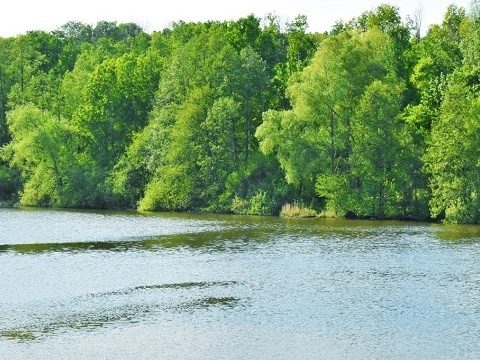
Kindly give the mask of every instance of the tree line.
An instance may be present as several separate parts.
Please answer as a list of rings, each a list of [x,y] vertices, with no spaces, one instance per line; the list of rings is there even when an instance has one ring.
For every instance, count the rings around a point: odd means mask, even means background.
[[[470,10],[450,5],[441,24],[432,25],[422,38],[419,18],[402,20],[398,8],[384,4],[347,22],[337,22],[328,33],[308,33],[307,16],[300,15],[286,23],[273,14],[260,19],[252,15],[235,21],[194,23],[177,22],[162,31],[146,34],[139,25],[102,21],[94,26],[72,21],[51,32],[33,31],[10,38],[0,38],[0,199],[17,199],[22,205],[88,208],[134,208],[142,210],[223,212],[240,214],[277,215],[283,204],[301,201],[312,208],[356,217],[434,220],[463,223],[480,223],[480,10],[474,1]]]

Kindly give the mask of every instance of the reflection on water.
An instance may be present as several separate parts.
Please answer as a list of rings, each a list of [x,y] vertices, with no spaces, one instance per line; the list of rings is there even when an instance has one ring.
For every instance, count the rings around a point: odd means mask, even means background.
[[[476,242],[480,241],[480,225],[446,225],[442,226],[438,225],[437,227],[436,236],[441,239],[450,241],[455,243]]]
[[[13,359],[141,358],[146,359],[364,359],[479,359],[480,351],[477,344],[480,333],[480,239],[479,226],[445,226],[420,223],[329,220],[149,213],[0,209],[0,354]]]
[[[62,242],[36,243],[6,244],[0,244],[0,252],[34,253],[53,252],[68,252],[73,253],[87,251],[130,251],[147,250],[151,251],[178,248],[195,248],[200,250],[215,251],[223,251],[227,248],[233,247],[241,243],[245,244],[253,240],[259,242],[267,241],[270,236],[265,233],[265,229],[251,229],[247,228],[231,229],[227,227],[220,232],[208,230],[203,232],[166,235],[144,237],[140,236],[136,238],[132,236],[115,240],[98,241]],[[229,240],[234,239],[235,244]]]
[[[18,306],[8,317],[14,320],[11,327],[5,326],[0,333],[0,337],[22,340],[33,340],[65,329],[87,329],[92,330],[97,327],[103,326],[117,322],[137,322],[147,315],[151,317],[168,311],[187,311],[207,309],[211,307],[219,306],[232,308],[240,305],[240,300],[233,297],[199,296],[207,290],[231,286],[236,284],[227,282],[197,283],[196,282],[184,283],[147,285],[105,292],[94,293],[82,296],[74,297],[65,302],[59,301],[51,303],[44,307],[40,307],[40,313],[36,312],[36,308]],[[180,290],[189,290],[182,295],[182,302],[174,301]],[[199,294],[190,299],[184,295],[194,293]],[[175,290],[176,294],[168,293]]]

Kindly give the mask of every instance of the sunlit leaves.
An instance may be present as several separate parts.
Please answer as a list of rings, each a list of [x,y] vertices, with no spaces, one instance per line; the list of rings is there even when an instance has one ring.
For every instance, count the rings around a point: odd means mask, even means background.
[[[8,113],[7,119],[13,141],[3,150],[11,155],[11,164],[17,167],[21,170],[26,182],[21,198],[22,203],[28,205],[42,204],[47,205],[61,205],[61,199],[68,163],[68,151],[66,141],[69,128],[67,124],[48,113],[37,108],[31,104],[27,104]]]

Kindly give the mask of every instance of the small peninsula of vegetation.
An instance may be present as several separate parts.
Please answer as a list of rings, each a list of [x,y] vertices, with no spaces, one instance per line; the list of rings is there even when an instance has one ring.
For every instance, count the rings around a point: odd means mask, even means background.
[[[404,219],[433,219],[459,223],[480,223],[480,1],[473,1],[469,10],[453,5],[447,8],[442,23],[431,26],[423,37],[421,33],[421,13],[403,21],[396,7],[384,4],[347,22],[338,22],[328,33],[308,33],[307,16],[300,15],[287,24],[273,14],[261,19],[251,15],[236,21],[195,23],[179,22],[164,30],[147,34],[137,24],[102,21],[94,26],[72,21],[51,32],[33,31],[0,41],[0,201],[19,201],[21,205],[87,208],[137,208],[143,210],[225,212],[266,215],[285,213],[347,213],[356,217]],[[294,200],[311,205],[311,209],[295,208]]]

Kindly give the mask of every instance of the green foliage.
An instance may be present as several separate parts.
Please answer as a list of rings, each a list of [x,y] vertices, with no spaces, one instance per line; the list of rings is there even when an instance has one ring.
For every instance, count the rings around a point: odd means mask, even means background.
[[[391,49],[393,56],[392,62],[394,66],[396,74],[401,77],[408,77],[409,73],[409,69],[404,54],[409,50],[410,44],[410,27],[406,24],[402,23],[398,8],[387,4],[382,4],[372,11],[368,11],[362,14],[356,21],[357,27],[363,32],[376,28],[389,37],[389,39],[393,45]]]
[[[260,150],[266,155],[275,155],[284,173],[285,178],[288,183],[298,188],[312,188],[318,169],[325,167],[328,160],[324,153],[317,151],[319,145],[311,142],[316,141],[317,136],[317,132],[302,121],[299,121],[294,112],[290,111],[279,112],[270,110],[263,114],[263,123],[257,128],[256,135],[260,142]]]
[[[480,164],[478,157],[480,150],[480,120],[479,115],[480,105],[477,87],[469,88],[465,86],[465,74],[459,71],[450,81],[438,120],[433,124],[431,139],[425,157],[426,168],[430,175],[430,187],[432,191],[431,210],[432,216],[436,217],[444,215],[447,222],[480,223]]]
[[[4,39],[0,37],[0,147],[9,141],[9,134],[6,121],[6,117],[8,94],[11,88],[14,84],[13,70],[11,66],[14,60],[12,49],[14,41],[13,39]]]
[[[242,215],[259,215],[266,216],[275,214],[275,200],[271,198],[267,192],[263,190],[259,190],[249,199],[243,199],[237,196],[233,199],[231,207],[231,211],[235,214]]]
[[[175,117],[178,110],[176,105],[169,105],[152,112],[151,119],[147,126],[140,132],[135,135],[131,144],[125,151],[115,166],[108,180],[108,183],[114,194],[123,205],[133,208],[137,207],[137,202],[143,197],[146,187],[152,180],[157,171],[161,166],[166,165],[166,153],[170,144],[170,140],[169,136],[172,127],[175,122]]]
[[[326,192],[332,187],[325,185],[337,183],[327,177],[337,178],[350,171],[349,160],[352,150],[351,119],[365,88],[374,80],[384,78],[392,69],[389,62],[391,58],[390,45],[388,38],[377,30],[371,30],[363,35],[347,32],[328,38],[323,42],[309,65],[297,76],[293,78],[288,89],[293,109],[281,112],[271,111],[264,113],[263,123],[257,130],[256,135],[260,142],[260,149],[267,155],[274,154],[285,173],[286,180],[304,193],[307,197],[311,197],[318,177],[321,176],[321,196],[331,200],[338,195]],[[309,194],[303,189],[311,189]]]
[[[272,199],[270,199],[265,191],[259,190],[252,197],[249,201],[250,205],[248,213],[254,215],[272,215]]]
[[[21,171],[25,181],[21,197],[21,202],[26,205],[60,205],[66,169],[69,159],[65,157],[68,152],[65,147],[64,136],[69,131],[68,124],[58,120],[46,111],[42,111],[31,104],[27,104],[8,113],[7,120],[13,141],[3,149],[10,157],[10,163]]]
[[[141,208],[147,210],[182,210],[198,207],[201,195],[201,188],[195,186],[200,180],[199,176],[201,171],[202,147],[205,143],[204,133],[201,128],[207,116],[211,92],[210,88],[204,87],[192,92],[189,97],[177,110],[174,123],[169,134],[169,142],[164,151],[165,164],[159,167],[151,183],[147,186],[144,198],[140,203]]]
[[[241,215],[245,215],[249,214],[249,201],[245,199],[235,196],[232,201],[231,209],[234,214]]]
[[[139,203],[139,210],[166,210],[183,211],[195,208],[194,197],[196,189],[194,183],[194,179],[190,170],[187,166],[181,164],[179,165],[167,165],[162,168],[160,177],[149,182],[145,190],[145,194]]]
[[[17,185],[18,179],[14,171],[10,169],[6,166],[0,163],[0,200],[10,200],[14,197],[17,190]]]
[[[351,190],[353,186],[358,185],[354,183],[350,183],[349,178],[346,173],[340,173],[332,174],[326,173],[324,174],[319,174],[316,179],[315,188],[316,194],[321,198],[325,200],[325,209],[328,211],[333,211],[342,213],[349,211],[354,208],[355,204],[354,199],[351,195]]]
[[[353,153],[350,159],[351,175],[357,184],[351,188],[355,206],[351,209],[356,215],[380,218],[396,216],[402,212],[399,207],[402,196],[402,187],[407,165],[402,163],[402,137],[406,135],[402,130],[403,124],[399,121],[400,109],[400,104],[403,88],[399,84],[374,81],[365,91],[356,111],[355,120],[352,126],[352,135],[354,140],[352,148]]]
[[[311,213],[298,204],[309,203],[312,209],[361,217],[426,219],[430,216],[450,222],[480,222],[479,135],[480,31],[477,3],[470,13],[454,4],[448,8],[441,24],[431,26],[424,38],[413,21],[402,22],[398,8],[383,4],[347,22],[337,22],[329,34],[309,34],[307,18],[300,14],[284,25],[278,16],[267,15],[263,20],[252,15],[229,22],[174,23],[171,27],[149,35],[136,24],[101,21],[93,26],[71,21],[52,32],[34,31],[8,39],[0,38],[0,198],[19,198],[22,204],[73,207],[124,207],[151,210],[200,211],[264,215],[278,214],[282,206],[297,198],[300,203],[291,205],[286,213]]]
[[[288,45],[287,52],[287,67],[290,73],[291,74],[304,68],[315,52],[316,48],[315,40],[311,34],[307,34],[306,31],[308,27],[307,17],[304,15],[298,15],[292,22],[287,24],[287,41]]]
[[[241,167],[239,171],[233,172],[228,178],[225,187],[225,193],[221,195],[220,200],[230,204],[231,211],[237,214],[268,215],[275,215],[279,213],[282,203],[297,195],[294,189],[288,185],[282,176],[282,172],[278,165],[273,157],[267,157],[262,154],[257,152],[247,168]]]

